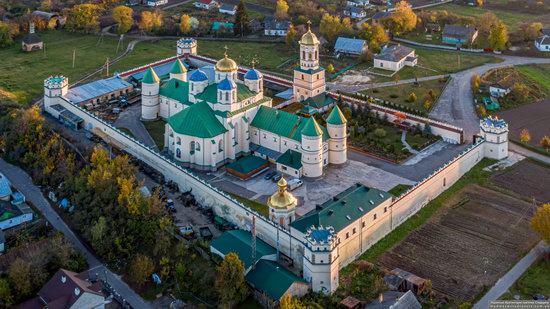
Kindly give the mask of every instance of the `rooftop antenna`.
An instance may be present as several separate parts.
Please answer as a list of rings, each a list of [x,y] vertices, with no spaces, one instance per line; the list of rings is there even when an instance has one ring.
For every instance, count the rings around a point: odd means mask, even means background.
[[[252,264],[252,269],[255,269],[256,259],[256,218],[254,215],[252,218],[252,238],[251,242]]]

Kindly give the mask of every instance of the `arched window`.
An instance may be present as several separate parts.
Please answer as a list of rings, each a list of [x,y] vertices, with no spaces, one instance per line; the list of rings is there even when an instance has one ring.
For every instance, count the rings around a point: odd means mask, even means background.
[[[194,154],[195,153],[195,149],[196,145],[195,141],[191,141],[190,144],[190,154]]]
[[[221,138],[218,143],[218,152],[223,152],[223,141]]]
[[[191,91],[194,91],[194,83],[191,83]]]
[[[176,150],[176,156],[177,158],[181,158],[181,151],[178,147]]]
[[[225,100],[228,101],[229,101],[229,94],[227,91],[225,94]]]
[[[177,137],[177,144],[180,145],[181,145],[181,138],[179,137]]]
[[[302,59],[305,59],[305,51],[302,51]]]

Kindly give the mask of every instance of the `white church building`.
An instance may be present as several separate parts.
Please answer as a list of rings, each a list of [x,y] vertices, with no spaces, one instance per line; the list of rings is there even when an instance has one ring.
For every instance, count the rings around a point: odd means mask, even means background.
[[[190,73],[178,58],[173,64],[167,80],[161,80],[153,68],[149,67],[142,79],[142,121],[152,121],[161,118],[166,120],[165,137],[165,144],[175,160],[184,166],[204,170],[215,170],[225,164],[236,160],[243,155],[251,153],[277,163],[281,167],[281,171],[296,177],[303,176],[313,178],[322,176],[324,167],[330,164],[344,164],[347,160],[347,121],[339,108],[335,106],[328,117],[326,127],[320,126],[314,118],[303,117],[273,108],[271,98],[264,95],[263,74],[253,67],[244,74],[243,80],[238,79],[238,64],[229,57],[226,50],[224,58],[215,63],[213,79],[200,68]],[[309,30],[303,36],[301,42],[301,66],[296,69],[294,88],[295,95],[304,100],[313,96],[328,96],[325,92],[324,70],[319,65],[319,39]],[[296,158],[291,161],[284,158]]]

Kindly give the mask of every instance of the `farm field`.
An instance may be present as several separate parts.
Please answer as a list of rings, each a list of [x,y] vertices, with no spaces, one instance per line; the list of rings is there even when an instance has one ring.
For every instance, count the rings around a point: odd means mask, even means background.
[[[507,121],[509,128],[509,138],[512,140],[519,141],[520,137],[520,132],[524,129],[528,129],[531,135],[531,140],[528,144],[534,147],[539,147],[539,142],[544,135],[550,135],[550,116],[548,112],[550,109],[550,99],[548,98],[540,102],[525,105],[512,109],[496,113],[497,116]]]
[[[550,65],[540,64],[541,65],[536,65],[518,66],[516,67],[522,74],[535,81],[544,87],[550,92],[550,77],[548,73],[550,70]]]
[[[491,178],[491,181],[499,186],[529,199],[534,198],[540,203],[546,203],[550,202],[550,192],[546,189],[550,187],[550,167],[527,160],[524,160],[512,167],[505,173],[497,174]]]
[[[476,185],[468,185],[444,202],[443,206],[425,225],[409,234],[409,236],[397,246],[381,255],[378,262],[384,269],[391,270],[397,267],[413,273],[423,278],[431,279],[437,297],[447,297],[455,304],[474,299],[485,287],[493,284],[538,241],[538,236],[529,228],[529,221],[533,207],[531,203]]]

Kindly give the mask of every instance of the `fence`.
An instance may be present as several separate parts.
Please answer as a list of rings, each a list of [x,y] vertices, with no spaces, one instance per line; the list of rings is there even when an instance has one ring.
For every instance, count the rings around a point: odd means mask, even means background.
[[[484,50],[482,49],[459,48],[451,46],[440,45],[434,44],[429,44],[421,43],[404,39],[394,37],[393,40],[399,42],[405,43],[411,45],[422,47],[438,49],[453,51],[457,51],[473,53],[484,53]]]

